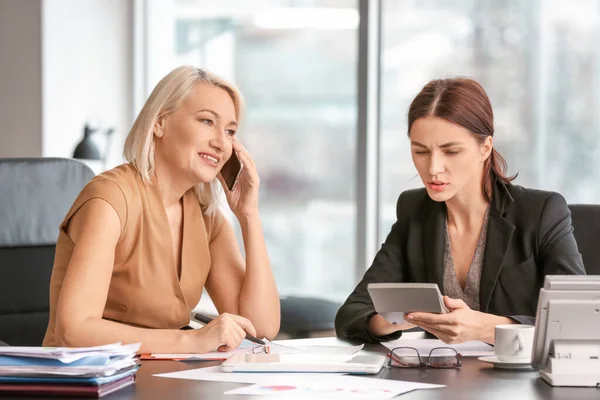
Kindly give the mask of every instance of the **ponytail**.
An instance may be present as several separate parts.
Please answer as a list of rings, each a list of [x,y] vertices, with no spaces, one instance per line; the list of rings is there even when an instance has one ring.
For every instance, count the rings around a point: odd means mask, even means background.
[[[518,174],[511,176],[507,176],[507,163],[503,156],[499,152],[493,149],[485,165],[482,185],[484,198],[488,203],[492,201],[492,197],[494,182],[497,180],[506,185],[511,183],[516,178]]]

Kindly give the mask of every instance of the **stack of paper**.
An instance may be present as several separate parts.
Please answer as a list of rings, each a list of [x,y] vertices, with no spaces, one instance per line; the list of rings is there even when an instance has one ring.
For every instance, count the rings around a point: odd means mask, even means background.
[[[139,367],[139,361],[135,354],[140,349],[140,344],[123,345],[117,343],[112,345],[83,348],[14,347],[0,347],[0,394],[17,393],[26,394],[77,395],[82,396],[101,397],[135,383],[135,373]]]

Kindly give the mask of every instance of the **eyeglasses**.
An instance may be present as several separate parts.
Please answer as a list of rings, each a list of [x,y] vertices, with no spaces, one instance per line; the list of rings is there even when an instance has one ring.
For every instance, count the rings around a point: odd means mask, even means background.
[[[412,347],[399,347],[392,349],[391,354],[388,354],[389,359],[388,366],[402,368],[427,368],[427,367],[444,369],[457,368],[461,368],[461,359],[462,355],[452,348],[446,347],[441,347],[433,348],[429,353],[426,362],[423,362],[417,349]]]

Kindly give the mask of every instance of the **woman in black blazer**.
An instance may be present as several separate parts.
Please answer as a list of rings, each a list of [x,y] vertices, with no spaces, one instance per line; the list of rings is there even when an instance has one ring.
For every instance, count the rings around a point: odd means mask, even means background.
[[[490,102],[483,88],[475,81],[463,78],[430,81],[411,103],[408,118],[408,130],[413,161],[425,188],[402,192],[397,203],[397,221],[362,280],[337,313],[335,324],[337,336],[345,338],[354,338],[369,342],[392,340],[401,336],[401,330],[416,325],[450,344],[476,339],[494,344],[494,327],[499,324],[518,323],[533,324],[539,292],[546,275],[569,274],[586,274],[572,231],[570,212],[564,198],[557,193],[528,189],[510,184],[514,177],[506,177],[506,162],[493,147],[493,114]],[[392,324],[376,313],[367,290],[367,285],[374,282],[424,282],[437,283],[444,296],[445,305],[452,311],[448,314],[412,313],[405,316],[409,324]]]

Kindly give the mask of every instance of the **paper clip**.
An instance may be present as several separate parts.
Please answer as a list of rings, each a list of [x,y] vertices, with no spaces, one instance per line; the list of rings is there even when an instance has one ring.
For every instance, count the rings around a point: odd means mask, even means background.
[[[270,354],[270,350],[269,346],[257,346],[252,348],[252,354]]]

